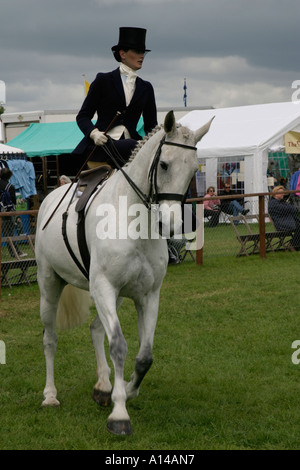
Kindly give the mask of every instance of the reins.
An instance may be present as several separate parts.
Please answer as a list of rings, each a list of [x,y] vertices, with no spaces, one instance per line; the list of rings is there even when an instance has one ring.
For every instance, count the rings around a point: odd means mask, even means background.
[[[119,164],[113,154],[106,145],[103,146],[104,150],[109,156],[118,170],[120,170],[125,178],[136,193],[140,198],[148,210],[151,210],[152,199],[154,194],[156,205],[161,199],[170,200],[177,200],[181,201],[184,199],[184,195],[168,193],[158,193],[157,180],[157,170],[161,152],[162,146],[167,145],[179,147],[194,150],[198,149],[195,147],[173,142],[166,141],[164,136],[160,142],[151,166],[149,174],[150,184],[150,188],[148,196],[141,191],[140,189],[128,175]],[[44,230],[52,218],[54,214],[74,184],[79,178],[81,172],[96,150],[97,146],[95,145],[93,149],[78,172],[70,186],[64,194],[41,230]],[[108,136],[115,154],[119,159],[125,163],[113,143],[112,139]],[[117,112],[115,116],[105,131],[105,134],[112,126],[114,122],[121,113]],[[153,185],[155,190],[153,192]]]
[[[107,154],[111,159],[118,170],[120,170],[123,175],[127,181],[136,193],[140,198],[145,206],[149,211],[151,208],[151,204],[149,204],[149,197],[146,196],[128,175],[119,164],[112,152],[108,149],[106,145],[105,144],[104,149]],[[111,140],[111,145],[116,155],[122,162],[122,158],[118,151],[114,145],[112,140],[109,136],[110,142]]]
[[[151,210],[151,205],[154,199],[155,204],[157,204],[162,200],[170,200],[183,201],[185,197],[185,194],[171,193],[159,193],[157,183],[157,171],[163,144],[165,145],[173,146],[196,151],[198,149],[194,146],[191,146],[174,142],[165,141],[167,135],[164,135],[160,142],[156,152],[150,168],[148,177],[150,182],[150,187],[148,196],[141,191],[141,190],[128,175],[119,164],[112,153],[106,146],[105,150],[114,163],[118,170],[120,170],[130,185],[136,193],[140,198],[148,210]],[[120,158],[119,152],[117,150],[114,146],[112,140],[111,142],[112,146],[116,155]]]

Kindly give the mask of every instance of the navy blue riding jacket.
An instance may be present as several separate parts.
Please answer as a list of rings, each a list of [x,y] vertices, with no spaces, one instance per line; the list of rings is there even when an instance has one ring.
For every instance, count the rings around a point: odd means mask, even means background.
[[[143,116],[145,134],[149,133],[157,124],[157,112],[154,92],[152,84],[138,77],[136,79],[136,89],[129,105],[126,107],[125,95],[121,76],[119,68],[109,73],[99,73],[91,85],[88,93],[76,118],[77,124],[85,136],[80,142],[73,152],[79,154],[85,153],[87,149],[93,147],[94,143],[89,136],[92,130],[96,128],[101,131],[105,131],[115,116],[118,110],[121,114],[115,122],[113,126],[124,125],[128,130],[132,139],[140,140],[141,136],[137,133],[136,128],[138,122],[141,115]],[[97,121],[95,125],[91,122],[97,112]]]

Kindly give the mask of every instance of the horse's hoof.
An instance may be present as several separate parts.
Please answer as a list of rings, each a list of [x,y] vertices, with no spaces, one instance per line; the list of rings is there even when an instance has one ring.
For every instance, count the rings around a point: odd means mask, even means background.
[[[117,421],[109,420],[107,423],[107,430],[113,434],[120,435],[130,435],[132,432],[132,428],[130,422],[130,421],[125,420],[121,420]]]
[[[60,402],[55,398],[53,397],[49,397],[51,398],[46,398],[42,403],[42,407],[49,407],[47,406],[54,407],[58,407],[60,406]]]
[[[104,392],[100,390],[94,389],[93,392],[92,397],[93,399],[98,405],[106,407],[110,406],[111,402],[111,392]]]

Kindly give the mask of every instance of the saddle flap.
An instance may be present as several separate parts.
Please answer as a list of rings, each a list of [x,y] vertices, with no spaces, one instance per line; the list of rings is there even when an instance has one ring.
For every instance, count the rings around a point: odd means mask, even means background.
[[[102,182],[110,177],[114,170],[108,165],[103,165],[93,169],[84,171],[80,174],[78,183],[78,187],[83,189],[82,195],[78,199],[75,209],[77,213],[85,209],[85,207],[89,199],[96,189],[98,185],[102,183]]]

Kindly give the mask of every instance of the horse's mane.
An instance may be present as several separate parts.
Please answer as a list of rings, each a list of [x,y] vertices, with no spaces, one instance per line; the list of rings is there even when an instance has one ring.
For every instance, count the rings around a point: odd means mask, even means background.
[[[136,156],[148,141],[155,135],[164,128],[164,125],[160,124],[162,125],[158,125],[146,136],[145,136],[143,140],[139,141],[137,145],[133,150],[127,163],[123,166],[126,167],[134,160]],[[187,140],[190,134],[190,129],[186,127],[181,125],[180,123],[176,123],[176,127],[182,129],[183,137]]]
[[[158,125],[146,136],[145,136],[143,140],[139,141],[137,145],[133,150],[129,159],[125,165],[123,166],[126,167],[134,160],[134,159],[141,149],[149,140],[152,137],[157,133],[163,128],[163,125]]]
[[[164,128],[164,125],[160,124],[161,125],[158,125],[154,128],[152,130],[147,136],[145,136],[143,140],[138,141],[138,143],[134,149],[133,150],[128,160],[124,166],[124,168],[129,166],[131,162],[135,159],[136,156],[148,141],[155,135]],[[190,129],[186,127],[181,125],[180,123],[176,123],[176,128],[181,128],[183,132],[183,136],[187,139],[190,133]]]

